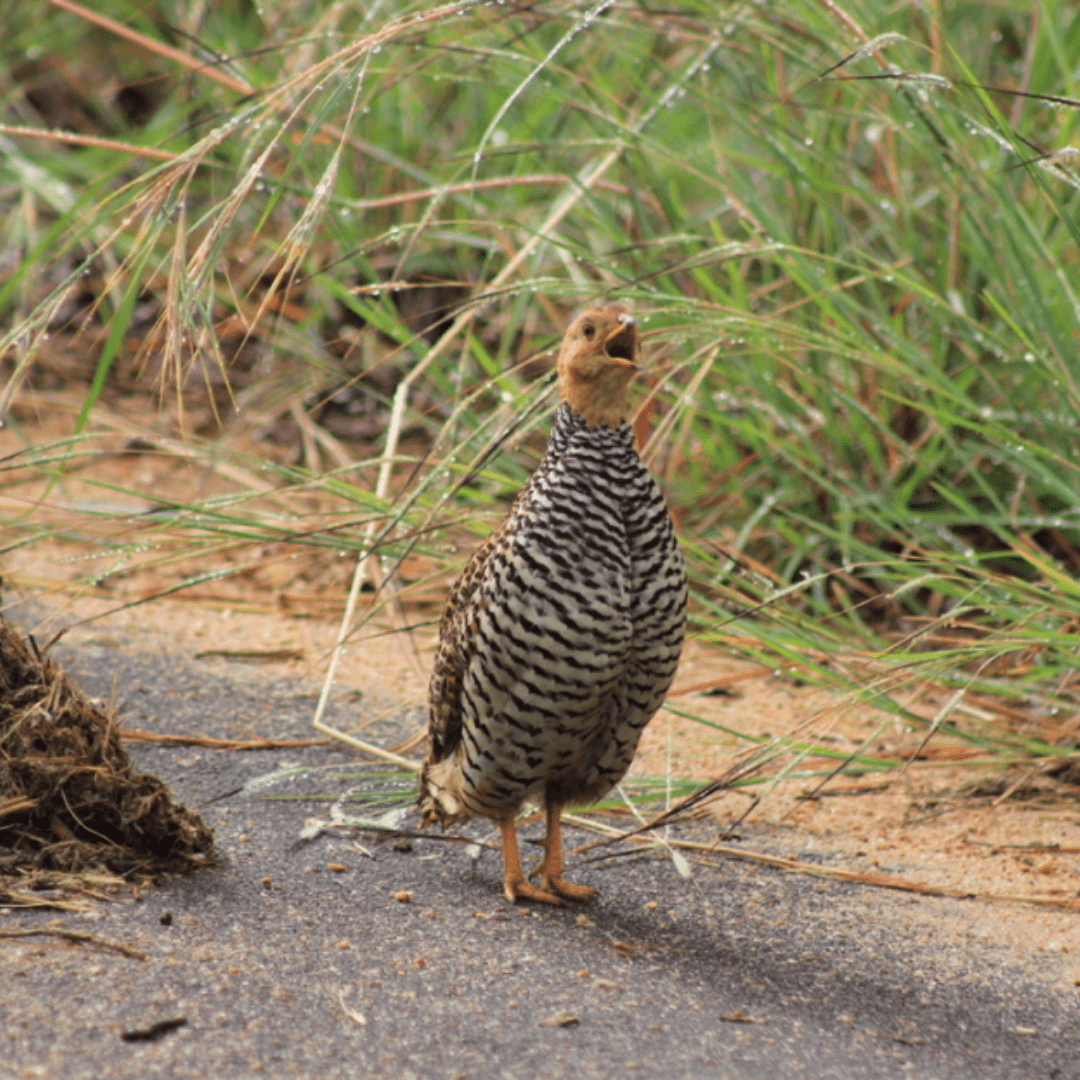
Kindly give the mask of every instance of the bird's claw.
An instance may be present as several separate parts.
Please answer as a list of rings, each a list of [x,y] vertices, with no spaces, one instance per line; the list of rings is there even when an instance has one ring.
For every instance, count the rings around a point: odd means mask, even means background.
[[[530,879],[541,874],[541,888],[536,891],[575,902],[585,902],[593,900],[599,896],[599,890],[589,886],[579,885],[568,882],[561,874],[551,875],[544,872],[544,865],[542,861],[530,871],[528,875]]]
[[[599,890],[592,887],[570,883],[560,876],[555,876],[541,880],[542,884],[559,896],[566,900],[577,902],[585,902],[593,900],[599,896]]]
[[[507,879],[504,883],[504,895],[509,902],[514,903],[518,900],[530,900],[558,906],[562,906],[563,900],[555,893],[533,885],[523,879],[513,881]]]

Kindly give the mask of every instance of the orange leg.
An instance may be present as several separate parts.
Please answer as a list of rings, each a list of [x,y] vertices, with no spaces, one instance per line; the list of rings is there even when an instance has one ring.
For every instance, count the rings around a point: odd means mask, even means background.
[[[554,892],[534,886],[526,880],[521,868],[517,839],[515,818],[511,816],[498,822],[502,840],[504,879],[504,894],[511,903],[518,899],[532,900],[561,906],[562,900]]]
[[[547,833],[545,841],[545,856],[538,868],[543,889],[567,900],[578,901],[587,901],[599,896],[598,890],[592,887],[572,884],[562,877],[561,822],[562,805],[556,803],[548,802],[546,809],[547,825]]]

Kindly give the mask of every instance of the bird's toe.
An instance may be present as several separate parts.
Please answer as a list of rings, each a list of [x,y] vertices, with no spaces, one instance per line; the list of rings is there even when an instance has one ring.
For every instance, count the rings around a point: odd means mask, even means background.
[[[560,876],[554,876],[543,879],[543,885],[553,893],[564,899],[576,902],[586,902],[596,899],[599,895],[599,890],[589,886],[573,884]]]
[[[504,894],[511,903],[521,900],[528,900],[561,906],[564,902],[556,893],[533,885],[523,879],[514,881],[508,880],[504,882]]]

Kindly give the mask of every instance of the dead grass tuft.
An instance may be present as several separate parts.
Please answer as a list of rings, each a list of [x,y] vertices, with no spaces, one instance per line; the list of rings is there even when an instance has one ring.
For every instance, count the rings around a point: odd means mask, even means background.
[[[32,639],[29,644],[9,625],[0,620],[0,872],[32,869],[79,873],[110,871],[116,874],[150,876],[187,871],[212,862],[213,832],[198,815],[175,802],[159,777],[136,771],[122,745],[116,719],[94,705],[54,660],[41,655]]]

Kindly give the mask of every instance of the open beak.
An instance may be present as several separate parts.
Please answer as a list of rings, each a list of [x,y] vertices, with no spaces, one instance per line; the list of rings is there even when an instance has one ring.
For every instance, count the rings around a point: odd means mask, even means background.
[[[624,315],[620,317],[621,326],[608,337],[604,344],[605,353],[611,360],[620,366],[625,366],[635,370],[640,370],[635,358],[638,350],[638,333],[636,320],[630,316]]]

